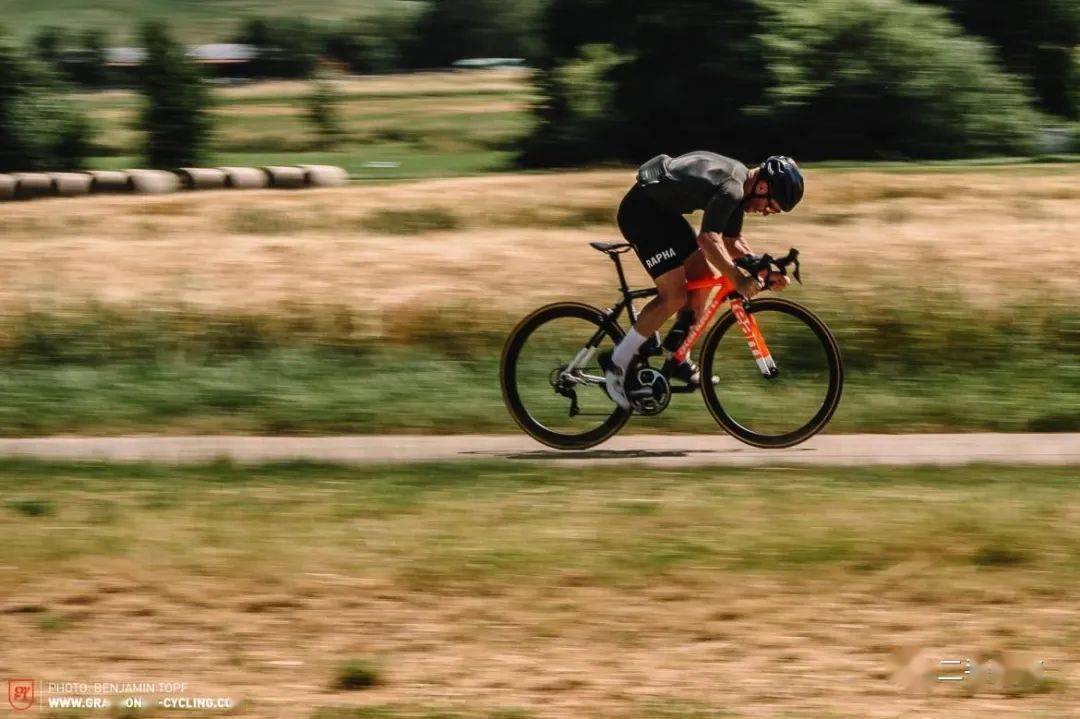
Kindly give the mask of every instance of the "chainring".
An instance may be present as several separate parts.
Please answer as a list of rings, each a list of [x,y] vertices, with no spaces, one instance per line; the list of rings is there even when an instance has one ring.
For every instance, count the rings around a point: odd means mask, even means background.
[[[628,398],[634,411],[645,416],[651,416],[659,414],[667,408],[671,399],[671,389],[667,379],[657,370],[651,367],[645,362],[638,360],[633,363],[628,372],[626,382],[626,389]]]

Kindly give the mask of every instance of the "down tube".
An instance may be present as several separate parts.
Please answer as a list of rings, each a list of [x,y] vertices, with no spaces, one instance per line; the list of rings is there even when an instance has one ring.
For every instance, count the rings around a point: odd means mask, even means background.
[[[746,311],[741,299],[733,299],[730,304],[731,310],[737,321],[746,339],[758,368],[766,378],[772,378],[779,372],[761,333],[756,319]]]

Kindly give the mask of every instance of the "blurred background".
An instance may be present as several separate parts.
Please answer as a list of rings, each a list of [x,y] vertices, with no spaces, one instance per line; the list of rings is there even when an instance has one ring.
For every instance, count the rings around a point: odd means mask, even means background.
[[[112,195],[4,204],[0,272],[0,432],[10,434],[139,430],[288,432],[510,430],[493,377],[502,340],[522,312],[557,298],[610,302],[614,273],[585,242],[618,239],[613,214],[636,165],[655,154],[707,148],[754,164],[771,152],[795,155],[810,173],[807,199],[792,216],[747,222],[748,238],[758,250],[803,249],[808,285],[790,291],[825,316],[840,338],[853,382],[832,430],[1075,429],[1080,418],[1076,393],[1078,327],[1075,279],[1080,95],[1080,3],[1067,0],[1011,2],[851,0],[634,3],[603,0],[440,0],[436,2],[27,2],[2,0],[0,172],[328,164],[344,167],[352,182],[333,190],[181,193],[158,197]],[[712,430],[700,407],[682,407],[646,428]]]
[[[619,240],[614,213],[639,164],[656,154],[708,149],[753,164],[776,152],[796,156],[808,176],[806,198],[790,216],[746,218],[745,234],[756,251],[801,250],[803,284],[784,293],[820,314],[836,334],[848,368],[844,398],[827,432],[1066,432],[1080,430],[1080,3],[1075,0],[96,0],[0,0],[0,435],[444,433],[518,432],[502,405],[497,370],[503,340],[526,311],[559,299],[611,304],[617,283],[609,262],[586,243]],[[235,697],[237,715],[323,719],[709,718],[714,717],[1066,716],[1079,702],[1080,495],[1075,467],[658,467],[564,465],[525,459],[351,467],[314,463],[181,466],[0,460],[1,676],[79,680],[186,680],[201,695]],[[335,188],[93,193],[77,171],[339,165],[349,181]],[[1017,670],[1008,683],[932,685],[936,660],[961,655]],[[630,431],[721,433],[694,396]],[[631,260],[631,284],[649,280]]]

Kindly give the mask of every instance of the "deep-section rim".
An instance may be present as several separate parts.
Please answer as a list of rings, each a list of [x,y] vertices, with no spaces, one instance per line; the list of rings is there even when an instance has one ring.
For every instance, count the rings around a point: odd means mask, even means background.
[[[798,429],[779,435],[766,435],[752,431],[735,421],[724,409],[715,387],[710,383],[703,383],[702,388],[706,405],[714,418],[729,434],[743,442],[755,447],[776,449],[794,446],[808,440],[827,426],[838,406],[842,395],[843,381],[843,363],[839,347],[831,332],[823,321],[807,308],[794,302],[777,297],[750,301],[748,308],[750,313],[774,310],[783,312],[803,321],[814,333],[822,343],[829,362],[829,388],[822,406],[808,422]],[[703,376],[711,376],[713,359],[717,347],[724,334],[735,322],[734,316],[729,310],[716,322],[703,343],[700,358]]]
[[[574,317],[592,322],[599,328],[606,326],[609,337],[617,343],[623,336],[623,332],[616,322],[606,318],[601,310],[588,304],[577,302],[557,302],[539,308],[522,319],[511,332],[504,346],[500,363],[500,382],[504,403],[516,424],[527,434],[546,446],[563,450],[580,450],[595,446],[605,441],[618,432],[630,418],[631,413],[615,406],[611,417],[594,430],[579,436],[570,436],[551,431],[530,416],[519,396],[516,385],[516,363],[517,355],[532,332],[550,320],[560,317]]]

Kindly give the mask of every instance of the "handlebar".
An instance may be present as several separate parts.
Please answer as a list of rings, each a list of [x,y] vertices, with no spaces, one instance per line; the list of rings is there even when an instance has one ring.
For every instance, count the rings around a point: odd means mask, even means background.
[[[799,256],[799,251],[792,247],[786,256],[779,258],[774,258],[768,254],[762,254],[758,255],[748,254],[737,259],[734,264],[754,278],[758,280],[758,275],[763,272],[776,272],[787,277],[787,268],[791,265],[795,265],[792,275],[796,281],[801,284]]]

